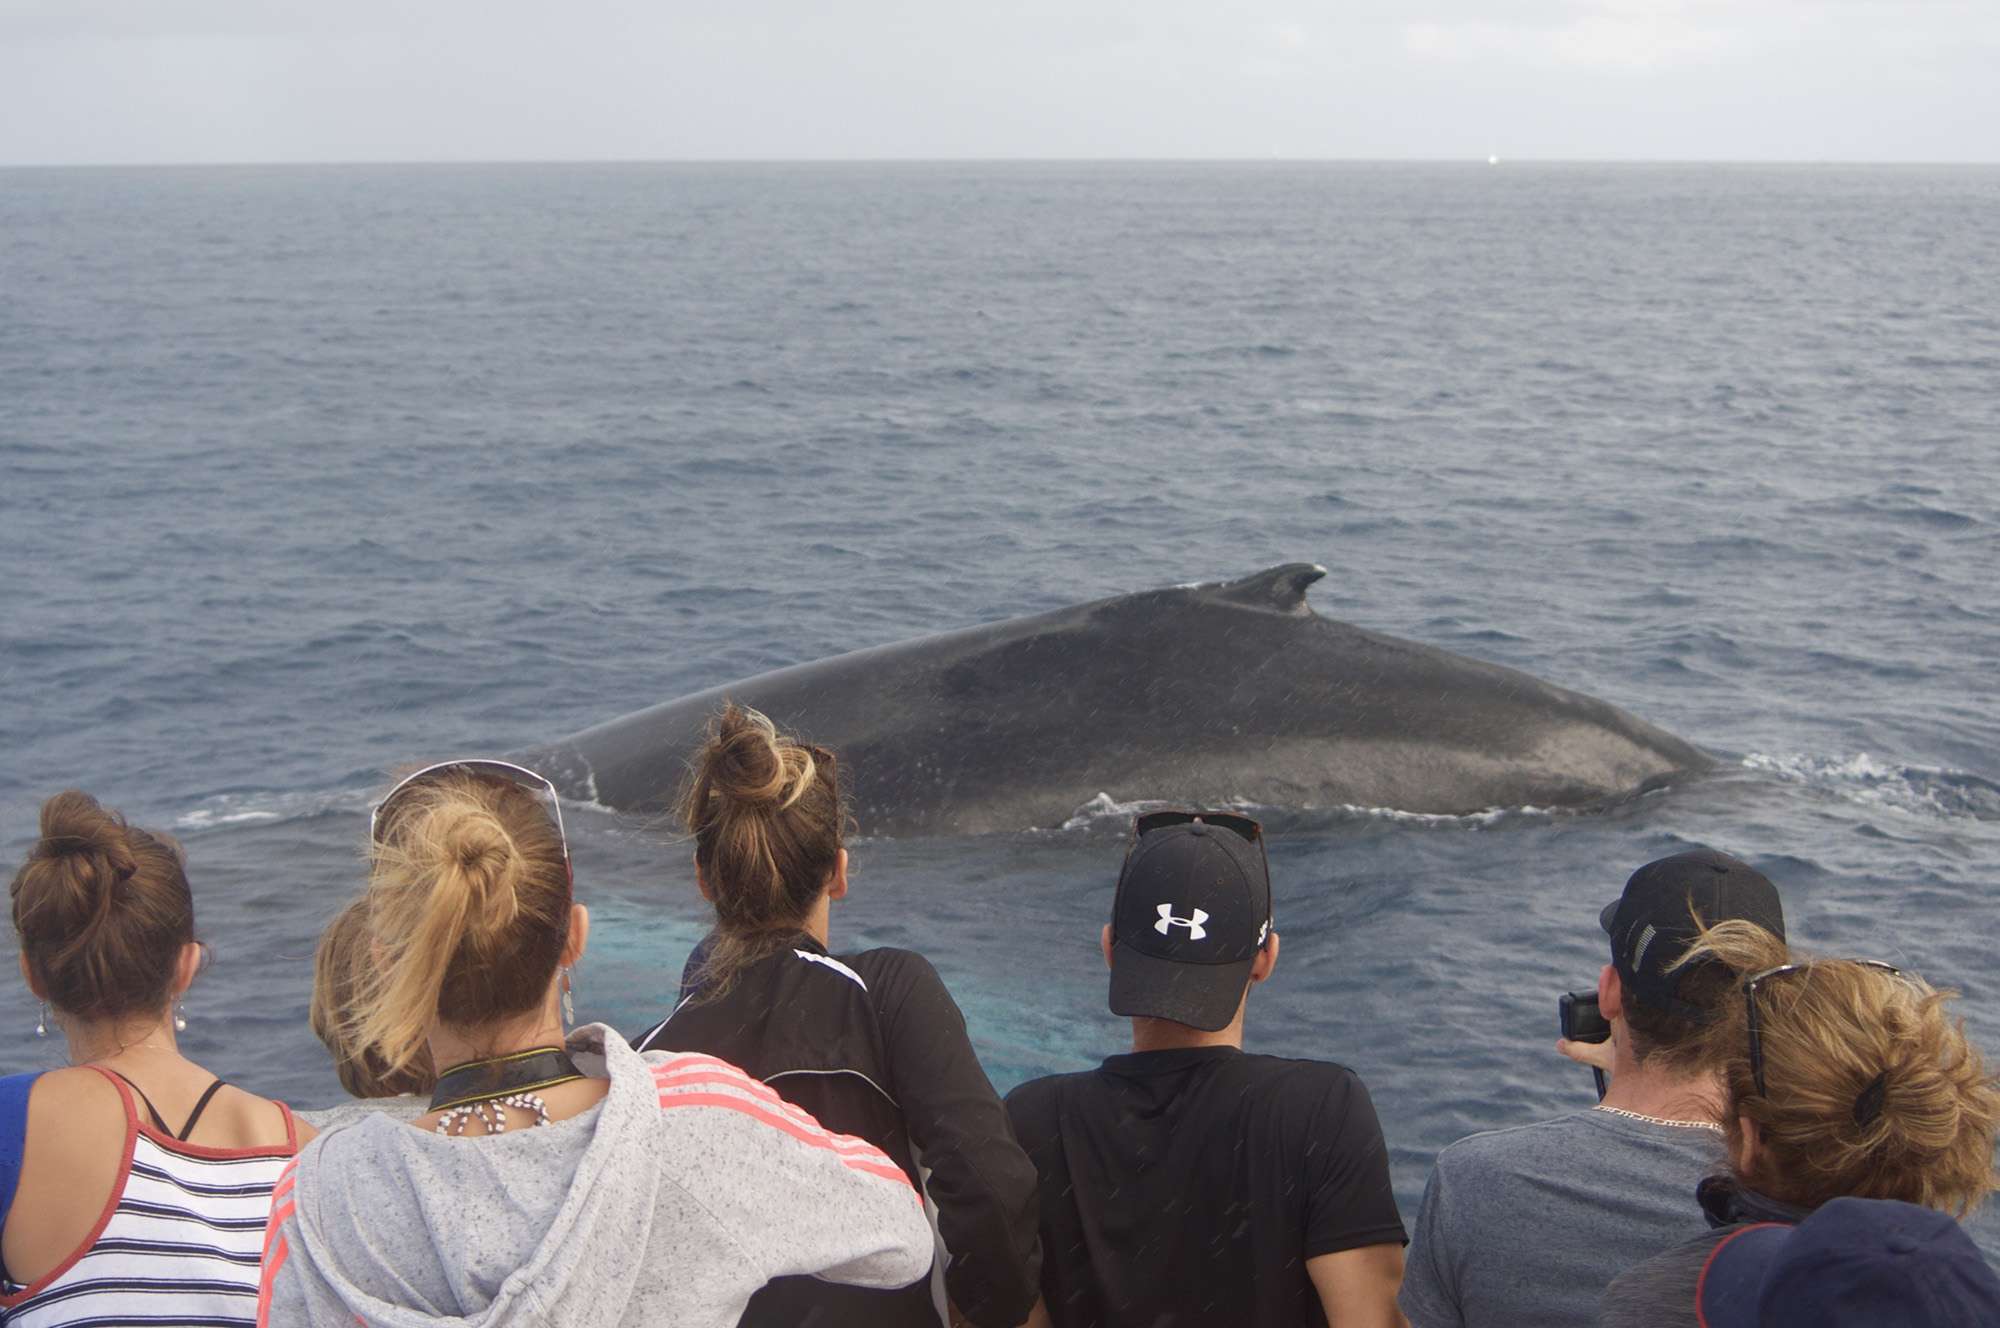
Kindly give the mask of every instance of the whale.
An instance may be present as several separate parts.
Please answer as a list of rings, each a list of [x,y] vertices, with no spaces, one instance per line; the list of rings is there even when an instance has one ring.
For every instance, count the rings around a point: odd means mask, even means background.
[[[1517,670],[1317,615],[1306,594],[1326,569],[1294,562],[1231,581],[1155,589],[808,661],[654,705],[516,756],[550,778],[564,796],[620,811],[658,813],[672,807],[710,719],[730,700],[766,713],[782,730],[835,752],[839,781],[860,834],[889,837],[965,835],[1059,827],[1091,804],[1157,803],[1195,807],[1362,808],[1456,816],[1506,808],[1586,809],[1660,787],[1714,764],[1702,750],[1612,705]]]

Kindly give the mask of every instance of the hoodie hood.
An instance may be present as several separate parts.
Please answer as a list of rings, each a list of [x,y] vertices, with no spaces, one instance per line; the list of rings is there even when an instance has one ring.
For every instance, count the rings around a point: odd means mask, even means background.
[[[614,1328],[626,1321],[633,1254],[648,1248],[667,1165],[655,1142],[660,1102],[648,1064],[606,1026],[588,1024],[572,1033],[566,1047],[584,1074],[611,1080],[603,1102],[565,1121],[476,1138],[442,1137],[379,1114],[323,1135],[301,1152],[294,1179],[297,1233],[288,1257],[364,1324],[389,1328],[447,1325],[487,1328]]]

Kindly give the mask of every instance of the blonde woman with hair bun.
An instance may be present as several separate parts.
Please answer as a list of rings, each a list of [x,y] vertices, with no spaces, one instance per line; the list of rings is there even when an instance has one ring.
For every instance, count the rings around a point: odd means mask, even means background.
[[[373,813],[365,909],[367,964],[331,1038],[339,1047],[367,1049],[369,1076],[383,1083],[436,1066],[426,1113],[408,1121],[377,1113],[323,1133],[277,1186],[265,1254],[258,1324],[326,1328],[426,1322],[590,1328],[727,1328],[769,1278],[802,1273],[875,1287],[902,1287],[930,1266],[930,1233],[914,1190],[879,1149],[830,1132],[727,1064],[710,1057],[639,1054],[602,1024],[572,1028],[573,970],[585,953],[590,915],[573,897],[573,875],[556,792],[539,774],[501,760],[452,761],[418,771],[389,792]]]
[[[836,754],[781,734],[766,716],[731,703],[715,717],[683,791],[680,813],[693,843],[698,889],[715,911],[715,929],[688,963],[682,1002],[634,1045],[716,1055],[742,1067],[788,1103],[881,1148],[932,1202],[943,1249],[942,1288],[960,1316],[982,1328],[1012,1328],[1026,1319],[1036,1300],[1040,1260],[1035,1168],[1014,1139],[1005,1111],[973,1052],[963,1017],[932,965],[913,951],[887,948],[835,953],[830,945],[832,909],[849,892],[846,818]],[[940,1311],[929,1284],[887,1294],[789,1278],[758,1294],[742,1321],[747,1328],[934,1328]]]
[[[1606,1328],[1703,1325],[1721,1311],[1698,1298],[1718,1294],[1704,1274],[1719,1250],[1739,1235],[1767,1224],[1795,1224],[1837,1198],[1901,1201],[1964,1219],[1995,1190],[1994,1147],[2000,1120],[2000,1088],[1948,1006],[1955,996],[1878,960],[1816,958],[1798,953],[1759,928],[1725,922],[1704,931],[1687,959],[1717,958],[1744,975],[1739,996],[1707,1034],[1723,1078],[1729,1171],[1702,1183],[1697,1198],[1711,1229],[1614,1279],[1602,1302],[1600,1322]]]

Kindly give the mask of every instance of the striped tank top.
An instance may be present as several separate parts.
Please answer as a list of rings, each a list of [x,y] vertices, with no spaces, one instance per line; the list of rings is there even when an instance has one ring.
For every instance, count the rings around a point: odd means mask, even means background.
[[[251,1328],[256,1322],[262,1248],[275,1182],[298,1146],[291,1112],[282,1106],[288,1142],[261,1149],[220,1149],[182,1142],[139,1118],[130,1089],[114,1075],[106,1074],[122,1098],[126,1117],[124,1153],[118,1179],[92,1234],[68,1259],[29,1287],[8,1282],[0,1299],[0,1324],[10,1328],[72,1328],[100,1324],[166,1324],[203,1328]]]

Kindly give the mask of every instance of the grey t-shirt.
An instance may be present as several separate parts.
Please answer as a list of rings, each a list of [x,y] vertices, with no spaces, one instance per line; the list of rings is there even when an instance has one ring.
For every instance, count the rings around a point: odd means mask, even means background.
[[[1589,1328],[1596,1323],[1600,1296],[1613,1277],[1702,1229],[1702,1218],[1692,1196],[1700,1180],[1725,1166],[1722,1136],[1717,1130],[1655,1123],[1607,1111],[1588,1109],[1543,1122],[1473,1135],[1446,1148],[1438,1157],[1417,1218],[1398,1304],[1414,1328]]]

